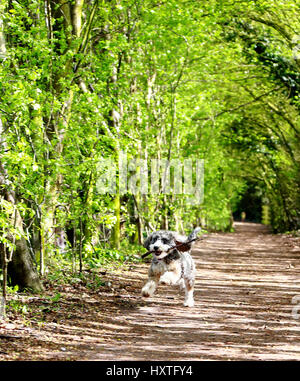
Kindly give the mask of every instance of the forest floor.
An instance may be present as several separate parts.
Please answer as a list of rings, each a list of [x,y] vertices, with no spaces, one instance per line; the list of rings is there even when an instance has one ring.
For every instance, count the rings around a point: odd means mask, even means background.
[[[0,360],[233,360],[300,360],[300,315],[300,310],[295,303],[296,295],[300,306],[300,239],[282,235],[271,235],[263,224],[235,223],[235,233],[211,233],[193,249],[193,256],[196,262],[197,274],[195,293],[195,308],[183,307],[183,295],[171,287],[161,285],[153,298],[141,298],[140,291],[146,279],[149,264],[136,264],[118,271],[102,271],[102,278],[107,284],[96,289],[90,289],[79,282],[69,285],[48,286],[43,296],[21,296],[27,313],[8,313],[7,321],[0,320]]]

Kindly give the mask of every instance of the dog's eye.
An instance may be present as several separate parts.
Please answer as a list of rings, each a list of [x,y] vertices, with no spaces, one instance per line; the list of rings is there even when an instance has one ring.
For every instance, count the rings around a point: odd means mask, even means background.
[[[163,238],[162,241],[165,245],[166,244],[168,243],[168,240],[165,238]]]

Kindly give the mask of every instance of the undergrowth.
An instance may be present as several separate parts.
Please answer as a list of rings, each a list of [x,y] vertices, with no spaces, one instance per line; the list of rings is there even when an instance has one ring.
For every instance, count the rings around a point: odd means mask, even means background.
[[[46,260],[46,271],[42,278],[45,289],[43,293],[33,296],[29,290],[24,290],[20,291],[18,286],[7,286],[6,317],[9,320],[22,320],[23,324],[29,325],[34,321],[42,324],[47,313],[54,313],[60,310],[61,306],[64,302],[64,295],[65,289],[75,293],[82,292],[97,292],[102,289],[106,289],[110,285],[104,280],[106,272],[112,272],[117,273],[126,270],[131,266],[142,261],[141,254],[146,250],[141,246],[129,244],[124,242],[119,250],[100,247],[95,247],[90,250],[83,251],[82,271],[79,271],[79,265],[78,254],[74,259],[70,251],[62,253],[56,253]]]

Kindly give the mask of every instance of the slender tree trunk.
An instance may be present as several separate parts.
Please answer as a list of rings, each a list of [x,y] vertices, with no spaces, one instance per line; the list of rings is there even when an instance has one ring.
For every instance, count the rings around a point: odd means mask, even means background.
[[[6,269],[13,285],[17,285],[22,289],[29,289],[35,292],[43,291],[43,286],[32,259],[28,245],[24,235],[22,218],[17,208],[17,198],[15,193],[9,180],[9,177],[6,169],[4,163],[0,162],[0,183],[2,187],[3,196],[12,204],[15,211],[15,224],[22,236],[19,240],[12,239],[15,245],[15,251],[11,253],[10,263],[6,262],[6,255],[3,263],[3,257],[1,261],[4,268],[4,276],[6,279]],[[4,58],[6,54],[5,38],[3,30],[2,20],[0,16],[0,58]],[[1,148],[5,148],[5,139],[3,139],[4,130],[3,127],[2,120],[0,117],[0,134],[1,142],[0,140]],[[0,6],[0,8],[0,13],[2,10]]]
[[[113,227],[112,232],[112,240],[111,238],[112,247],[119,249],[120,247],[120,195],[118,191],[116,195],[115,195],[113,203],[114,207],[114,212],[116,219],[116,221]]]
[[[82,9],[84,4],[84,0],[67,1],[63,0],[48,0],[46,5],[49,43],[55,54],[59,57],[71,51],[75,54],[81,47],[73,42],[80,38],[82,33]],[[50,81],[50,87],[54,97],[61,102],[61,109],[59,113],[51,116],[47,127],[45,130],[45,139],[50,142],[56,142],[53,151],[49,153],[49,158],[57,159],[62,155],[64,144],[64,140],[71,116],[71,111],[74,95],[70,85],[75,76],[73,56],[64,63],[60,70],[54,73]],[[60,173],[56,174],[52,177],[48,175],[48,169],[46,165],[45,172],[45,183],[44,187],[45,197],[45,201],[42,207],[41,227],[42,243],[40,266],[42,274],[45,268],[44,261],[52,252],[56,247],[56,236],[55,227],[56,223],[55,216],[57,206],[59,202],[59,196],[63,179]],[[63,52],[61,47],[57,46],[53,40],[54,32],[62,32],[65,37],[65,44],[67,47]]]
[[[80,229],[79,244],[79,272],[81,275],[83,267],[82,254],[82,236],[83,230],[82,223],[82,219],[80,216],[79,225]]]

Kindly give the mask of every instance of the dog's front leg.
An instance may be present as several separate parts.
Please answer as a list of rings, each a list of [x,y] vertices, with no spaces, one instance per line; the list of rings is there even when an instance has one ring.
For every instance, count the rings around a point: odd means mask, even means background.
[[[157,287],[158,282],[161,275],[165,270],[166,269],[164,264],[160,263],[152,262],[152,263],[149,269],[148,276],[148,280],[147,282],[142,289],[142,296],[147,297],[152,297]]]
[[[157,287],[157,278],[149,278],[147,282],[142,289],[142,296],[147,297],[152,297]]]

